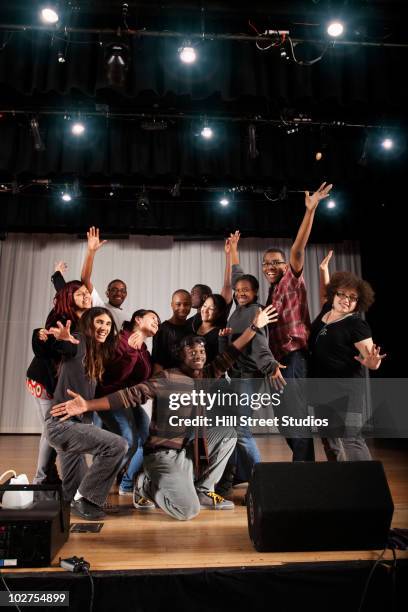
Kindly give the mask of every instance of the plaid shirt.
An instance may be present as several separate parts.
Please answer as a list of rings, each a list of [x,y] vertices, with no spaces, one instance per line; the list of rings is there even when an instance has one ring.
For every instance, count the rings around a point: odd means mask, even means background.
[[[307,296],[303,273],[299,276],[295,276],[289,264],[287,270],[279,282],[270,287],[268,296],[267,305],[271,304],[276,308],[279,317],[277,321],[269,326],[269,345],[272,352],[276,359],[280,360],[287,354],[293,351],[306,348],[310,329],[310,319],[307,301]]]

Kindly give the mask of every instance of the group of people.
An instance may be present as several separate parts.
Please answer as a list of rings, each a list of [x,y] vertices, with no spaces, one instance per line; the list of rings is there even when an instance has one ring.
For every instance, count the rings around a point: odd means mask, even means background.
[[[179,426],[172,432],[162,424],[168,419],[163,400],[175,386],[191,391],[198,380],[202,386],[224,376],[240,380],[248,390],[255,390],[260,379],[282,394],[285,413],[297,416],[307,415],[307,402],[300,384],[308,375],[319,378],[362,378],[365,368],[378,369],[384,356],[373,343],[370,328],[361,315],[374,301],[370,285],[349,272],[337,272],[329,277],[330,252],[320,266],[322,310],[314,322],[310,322],[303,272],[305,249],[319,202],[328,196],[332,186],[323,183],[315,193],[305,195],[305,213],[287,262],[284,251],[273,246],[263,254],[262,269],[270,287],[265,308],[259,304],[257,277],[244,272],[239,261],[239,231],[231,234],[225,243],[226,262],[223,287],[218,295],[207,286],[199,283],[190,290],[176,289],[171,298],[172,317],[162,323],[154,309],[137,309],[130,317],[123,307],[127,294],[126,284],[117,278],[109,283],[104,302],[91,282],[95,254],[103,245],[97,228],[91,227],[87,235],[88,249],[79,281],[64,281],[65,265],[60,261],[52,278],[57,293],[44,327],[33,331],[32,345],[35,356],[27,371],[27,386],[35,398],[43,425],[34,483],[59,482],[55,457],[59,457],[64,498],[71,503],[71,512],[89,520],[101,519],[108,510],[107,497],[116,478],[119,495],[133,495],[133,505],[140,510],[159,508],[176,519],[187,520],[199,514],[200,508],[231,509],[235,506],[226,496],[235,482],[248,482],[254,464],[262,460],[255,438],[247,426],[226,427]],[[338,436],[322,438],[329,461],[370,459],[369,450],[359,430],[343,437],[340,427]],[[295,461],[314,461],[313,436],[283,431]],[[201,409],[187,404],[181,413],[186,417],[199,416]],[[151,356],[144,341],[154,338]],[[88,468],[84,454],[93,455],[92,463]],[[357,410],[358,398],[353,400],[353,410]],[[325,406],[317,406],[316,411],[324,411]],[[189,317],[192,308],[197,313]]]

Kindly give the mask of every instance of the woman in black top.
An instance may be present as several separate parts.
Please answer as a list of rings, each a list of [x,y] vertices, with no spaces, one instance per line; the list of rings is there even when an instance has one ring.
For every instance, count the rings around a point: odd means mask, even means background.
[[[201,308],[201,323],[195,334],[198,336],[202,336],[205,341],[207,359],[206,363],[211,363],[219,353],[218,346],[219,331],[226,327],[227,319],[227,304],[224,298],[219,294],[211,294],[205,301]]]
[[[310,373],[313,378],[330,378],[330,393],[336,392],[336,398],[328,404],[317,408],[317,416],[327,416],[329,421],[328,426],[330,432],[337,433],[339,437],[328,437],[322,439],[326,454],[329,460],[341,461],[348,460],[371,460],[371,454],[360,432],[362,427],[362,407],[364,387],[364,366],[373,370],[378,369],[385,355],[380,355],[380,348],[374,345],[370,328],[366,321],[361,318],[361,313],[365,312],[374,301],[374,292],[368,283],[349,272],[336,272],[330,280],[328,265],[333,252],[331,250],[320,266],[322,310],[312,324],[309,341],[310,361]]]

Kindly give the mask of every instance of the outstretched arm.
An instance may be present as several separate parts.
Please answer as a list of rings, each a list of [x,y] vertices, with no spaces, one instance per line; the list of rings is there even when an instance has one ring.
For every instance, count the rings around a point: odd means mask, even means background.
[[[327,198],[332,188],[332,184],[327,185],[324,181],[317,191],[310,195],[308,191],[305,192],[305,203],[306,209],[305,214],[290,252],[290,264],[294,273],[300,275],[303,269],[304,263],[304,254],[306,245],[310,235],[314,219],[315,212],[321,199]]]
[[[94,258],[97,251],[99,249],[107,242],[106,240],[100,241],[99,236],[99,229],[92,226],[87,233],[88,248],[81,272],[81,281],[87,288],[91,294],[93,290],[93,285],[91,279],[93,267]]]
[[[330,250],[326,256],[322,261],[319,267],[319,272],[320,282],[319,286],[320,300],[320,306],[322,307],[326,301],[326,289],[330,281],[329,263],[333,255],[333,250]]]
[[[228,305],[232,302],[232,280],[231,257],[231,251],[230,238],[226,238],[224,249],[225,251],[225,262],[224,281],[223,286],[221,290],[221,294],[224,298]]]

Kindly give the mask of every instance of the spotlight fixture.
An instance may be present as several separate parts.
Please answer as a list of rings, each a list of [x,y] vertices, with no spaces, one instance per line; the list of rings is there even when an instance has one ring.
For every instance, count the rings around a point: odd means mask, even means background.
[[[51,24],[56,24],[59,20],[59,15],[56,8],[55,3],[53,6],[51,3],[46,5],[41,9],[40,14],[41,19],[44,23]]]
[[[331,199],[327,201],[327,207],[328,209],[332,209],[336,208],[336,204],[335,200]]]
[[[212,138],[214,134],[212,128],[207,125],[205,125],[202,129],[200,133],[203,138],[208,140]]]
[[[66,59],[64,53],[61,51],[59,51],[58,54],[58,63],[62,64],[66,62]]]
[[[44,143],[43,143],[39,129],[39,123],[37,118],[33,117],[30,121],[30,127],[33,138],[34,144],[34,149],[37,151],[44,151],[45,149]]]
[[[339,21],[333,21],[331,22],[330,22],[327,28],[327,34],[332,37],[336,38],[342,35],[344,31],[344,27],[342,23]]]
[[[195,62],[197,58],[197,54],[195,48],[192,46],[190,41],[184,41],[183,46],[179,48],[179,56],[181,61],[186,64],[191,64]]]
[[[382,146],[385,150],[389,150],[393,148],[394,144],[392,139],[390,138],[385,138],[382,142]]]
[[[72,201],[72,196],[67,189],[65,191],[61,192],[61,198],[64,202],[68,202]]]
[[[129,47],[125,44],[121,42],[116,42],[107,46],[105,54],[106,72],[107,79],[112,86],[120,87],[124,85],[129,65]]]
[[[136,203],[136,209],[141,212],[145,212],[148,210],[150,202],[149,197],[146,190],[144,186],[142,192],[138,195]]]
[[[287,129],[286,132],[289,135],[297,133],[299,131],[298,127],[291,127]]]
[[[317,161],[321,161],[323,157],[323,153],[321,151],[317,151],[315,155],[316,162]]]
[[[230,200],[227,196],[225,192],[224,192],[222,197],[221,197],[219,201],[220,205],[224,206],[224,207],[229,205],[230,201]]]
[[[85,126],[82,122],[78,121],[77,121],[72,124],[71,129],[72,134],[76,136],[80,136],[80,135],[84,134],[85,130]]]

